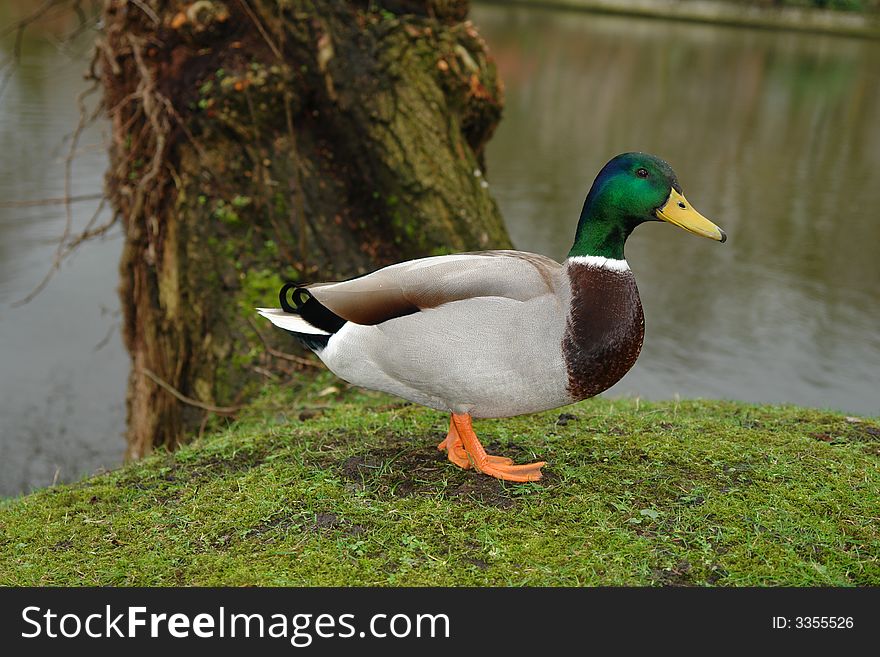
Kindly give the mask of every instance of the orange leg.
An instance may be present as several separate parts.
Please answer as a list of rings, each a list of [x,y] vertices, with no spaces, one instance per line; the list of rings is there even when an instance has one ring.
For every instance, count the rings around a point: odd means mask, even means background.
[[[454,421],[450,418],[450,427],[446,438],[436,446],[439,451],[447,451],[448,459],[453,463],[464,469],[468,469],[472,467],[471,460],[456,429]],[[513,465],[513,459],[497,456],[487,455],[489,462],[494,464],[509,465]]]
[[[450,427],[446,438],[437,445],[437,449],[441,451],[446,450],[447,452],[448,460],[462,468],[467,469],[471,467],[471,463],[465,450],[462,442],[455,428],[454,424],[450,419]]]
[[[510,458],[488,455],[473,430],[470,414],[452,414],[449,432],[446,439],[438,445],[438,449],[444,449],[448,451],[449,460],[464,468],[473,466],[482,473],[504,480],[519,482],[536,481],[542,477],[541,468],[546,462],[539,462],[523,465],[514,465]],[[463,461],[462,457],[468,462],[466,466]]]

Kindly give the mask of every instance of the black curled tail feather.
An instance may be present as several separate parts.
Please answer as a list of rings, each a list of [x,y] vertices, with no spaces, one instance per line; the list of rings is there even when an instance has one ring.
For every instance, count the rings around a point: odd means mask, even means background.
[[[288,302],[287,297],[287,292],[291,289],[296,289],[296,284],[289,282],[284,284],[280,291],[279,296],[280,304],[285,313],[298,313],[297,309]]]
[[[279,295],[280,304],[285,312],[299,315],[312,326],[332,334],[337,332],[348,322],[319,302],[307,288],[299,287],[294,283],[286,283],[281,289]],[[292,288],[294,291],[290,298],[293,303],[288,300],[288,293]]]

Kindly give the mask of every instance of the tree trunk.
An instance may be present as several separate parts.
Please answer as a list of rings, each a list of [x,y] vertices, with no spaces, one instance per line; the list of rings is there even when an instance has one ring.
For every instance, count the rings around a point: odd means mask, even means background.
[[[384,2],[269,0],[141,0],[104,0],[104,35],[98,40],[100,73],[112,126],[111,167],[107,177],[108,195],[125,228],[125,243],[120,268],[125,342],[133,360],[127,398],[129,454],[136,458],[159,446],[175,447],[196,427],[206,411],[178,400],[170,390],[206,405],[230,405],[247,398],[258,386],[270,361],[253,321],[253,306],[275,305],[282,281],[353,276],[401,259],[461,250],[508,247],[510,242],[482,174],[482,151],[501,114],[501,86],[483,41],[466,18],[467,0],[405,0]]]

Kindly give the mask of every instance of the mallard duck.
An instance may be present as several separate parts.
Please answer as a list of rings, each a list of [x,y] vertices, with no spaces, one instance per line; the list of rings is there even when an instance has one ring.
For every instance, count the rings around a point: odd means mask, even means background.
[[[472,418],[500,418],[552,409],[599,394],[621,379],[637,360],[644,337],[644,317],[635,279],[624,257],[624,242],[636,226],[647,221],[665,220],[698,235],[724,243],[726,234],[689,205],[670,165],[657,157],[639,152],[615,156],[601,170],[587,195],[570,252],[563,264],[539,254],[510,250],[487,251],[421,258],[392,265],[348,281],[303,285],[285,284],[280,293],[281,308],[257,308],[260,314],[313,350],[333,373],[352,384],[389,393],[451,415],[448,435],[438,446],[453,464],[502,479],[519,482],[539,480],[543,461],[515,466],[512,459],[487,454],[472,428]]]

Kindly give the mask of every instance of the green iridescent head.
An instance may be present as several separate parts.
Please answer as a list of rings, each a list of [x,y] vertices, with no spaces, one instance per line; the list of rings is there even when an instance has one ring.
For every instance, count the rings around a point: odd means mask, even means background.
[[[723,242],[727,239],[725,233],[691,207],[684,197],[675,173],[665,160],[644,153],[626,153],[617,156],[608,162],[598,174],[586,198],[580,218],[574,243],[568,256],[599,256],[623,260],[625,241],[635,227],[644,222],[662,220],[675,224],[693,233]]]

